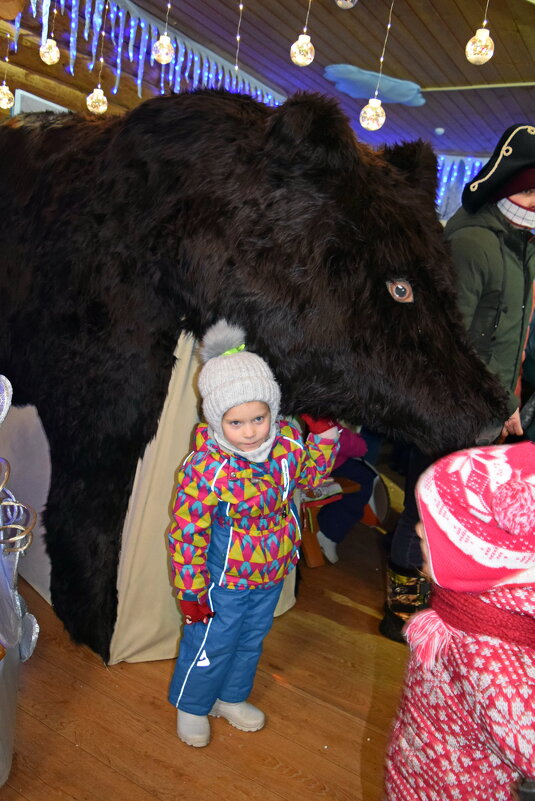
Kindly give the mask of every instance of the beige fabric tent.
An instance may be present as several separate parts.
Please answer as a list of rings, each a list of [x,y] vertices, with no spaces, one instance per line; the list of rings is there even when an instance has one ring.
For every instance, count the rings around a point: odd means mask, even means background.
[[[110,652],[110,662],[158,660],[175,657],[178,646],[181,619],[172,591],[168,564],[166,532],[177,467],[190,450],[192,434],[198,419],[198,400],[193,386],[198,366],[195,339],[182,335],[175,352],[177,359],[155,439],[149,444],[138,466],[122,536],[122,545],[118,576],[118,614]],[[19,409],[12,407],[0,429],[0,454],[10,461],[12,469],[10,487],[17,497],[41,512],[45,506],[50,480],[50,463],[47,440],[35,408],[29,407]],[[42,524],[37,525],[33,544],[20,564],[19,573],[46,598],[50,601],[49,588],[50,565],[44,545]],[[286,580],[276,614],[280,614],[294,605],[295,570]]]

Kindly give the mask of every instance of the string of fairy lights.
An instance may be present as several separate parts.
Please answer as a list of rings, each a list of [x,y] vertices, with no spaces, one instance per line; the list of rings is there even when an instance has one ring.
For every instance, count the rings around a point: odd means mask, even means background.
[[[6,82],[7,80],[7,67],[9,60],[10,34],[6,34],[7,45],[5,59],[4,57],[5,64],[3,82],[0,88],[0,108],[6,109],[6,110],[12,107],[14,103],[14,96]]]
[[[380,129],[383,125],[386,119],[386,114],[378,96],[383,70],[383,66],[388,39],[392,23],[392,17],[395,0],[392,0],[389,13],[389,17],[382,52],[379,60],[380,66],[374,97],[369,99],[368,104],[360,111],[359,121],[362,127],[368,130],[374,131]]]
[[[386,114],[379,97],[379,91],[387,43],[392,23],[392,17],[395,0],[392,0],[390,8],[387,26],[381,54],[379,61],[379,70],[377,83],[374,95],[362,109],[359,118],[360,125],[370,131],[377,131],[383,126],[386,120]],[[489,61],[494,52],[494,44],[487,27],[488,22],[487,15],[490,0],[487,0],[482,26],[468,42],[465,49],[466,58],[472,64],[481,65]],[[290,57],[293,63],[300,67],[305,67],[311,64],[315,56],[315,49],[308,31],[308,25],[312,0],[308,0],[308,4],[305,23],[303,31],[291,46],[290,51]],[[347,10],[354,8],[359,0],[333,0],[340,9]]]
[[[104,62],[104,58],[103,54],[104,50],[105,28],[107,15],[109,10],[109,4],[107,1],[105,6],[103,22],[101,34],[101,42],[99,62],[100,62],[98,81],[97,87],[87,96],[86,101],[87,108],[95,114],[101,114],[105,113],[108,107],[108,102],[101,85],[101,79]]]
[[[380,87],[388,39],[391,29],[395,0],[392,0],[381,54],[379,60],[379,70],[375,94],[361,110],[359,120],[362,127],[371,131],[378,131],[386,122],[386,114],[380,99]],[[486,64],[494,54],[494,46],[488,27],[488,10],[490,0],[486,0],[483,23],[465,46],[465,56],[470,63],[477,65]],[[100,35],[100,66],[97,86],[86,98],[87,109],[96,114],[106,113],[108,102],[101,85],[101,80],[104,63],[104,43],[106,36],[106,20],[110,14],[117,16],[117,6],[110,0],[104,0],[104,12]],[[304,26],[296,41],[290,46],[290,59],[297,67],[307,67],[314,61],[315,49],[308,30],[313,0],[306,0],[307,6]],[[168,27],[171,4],[168,0],[164,32],[154,41],[150,50],[152,58],[163,67],[179,61]],[[245,8],[244,1],[239,0],[234,69],[235,75],[233,80],[222,80],[223,72],[219,70],[219,84],[230,91],[247,91],[249,84],[238,79],[241,32]],[[57,64],[61,55],[54,34],[56,18],[58,13],[57,0],[54,0],[52,23],[50,33],[44,42],[47,31],[43,30],[43,43],[38,51],[42,60],[48,67]],[[9,110],[14,105],[14,97],[7,83],[7,68],[12,35],[6,34],[7,44],[3,82],[0,86],[0,109]],[[201,78],[199,58],[190,54],[185,66],[186,76],[192,67],[198,83]],[[346,11],[353,9],[357,6],[359,0],[334,0],[337,7]],[[211,72],[205,68],[202,76],[203,86],[205,77],[209,86],[219,85],[213,68]],[[73,13],[78,14],[78,0],[73,0]],[[270,95],[262,94],[263,102],[269,102]],[[63,10],[66,0],[59,0]],[[183,52],[179,67],[185,58]],[[124,28],[124,18],[120,20]],[[72,55],[71,51],[71,72],[72,68]],[[141,22],[142,30],[145,23]]]

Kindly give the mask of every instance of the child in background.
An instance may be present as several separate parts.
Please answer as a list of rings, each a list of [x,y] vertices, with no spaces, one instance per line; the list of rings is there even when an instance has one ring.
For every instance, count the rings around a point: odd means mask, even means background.
[[[415,614],[404,629],[411,651],[403,696],[387,753],[386,798],[392,801],[511,801],[516,783],[535,774],[535,444],[525,443],[469,449],[446,456],[427,469],[417,482],[416,495],[421,521],[418,525],[424,559],[424,569],[434,582],[430,609]]]
[[[178,708],[177,731],[181,741],[198,748],[208,745],[210,738],[209,715],[226,718],[233,726],[245,731],[256,731],[264,727],[265,714],[248,702],[265,637],[270,628],[284,577],[293,569],[299,557],[300,531],[292,495],[298,487],[316,486],[331,470],[337,448],[338,430],[334,421],[306,419],[311,432],[305,443],[297,427],[279,418],[280,390],[268,365],[261,357],[244,349],[244,331],[220,321],[206,333],[202,354],[205,363],[198,378],[206,422],[196,429],[195,450],[187,457],[180,472],[169,537],[174,583],[186,622],[168,699]]]
[[[367,444],[363,437],[347,428],[342,426],[340,430],[340,445],[331,475],[334,479],[343,477],[360,484],[360,490],[353,492],[347,492],[338,500],[322,506],[317,517],[318,524],[317,539],[325,558],[334,565],[338,560],[337,545],[343,541],[350,530],[361,518],[372,493],[376,473],[361,460],[367,451]]]

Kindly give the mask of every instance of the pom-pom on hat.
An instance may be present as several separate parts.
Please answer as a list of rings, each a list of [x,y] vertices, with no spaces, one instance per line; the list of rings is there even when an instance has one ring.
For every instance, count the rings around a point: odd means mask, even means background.
[[[461,592],[483,592],[504,584],[535,583],[535,443],[523,442],[518,444],[468,449],[451,454],[439,460],[424,472],[416,486],[416,498],[427,541],[432,578],[442,587]]]
[[[199,376],[199,390],[202,396],[204,416],[209,425],[216,434],[222,436],[222,417],[232,407],[251,401],[263,401],[270,407],[272,427],[279,413],[280,401],[280,389],[269,366],[259,355],[245,350],[245,333],[240,327],[231,325],[224,320],[220,320],[206,331],[200,351],[204,365]]]
[[[527,168],[535,167],[535,125],[519,124],[510,127],[504,132],[489,160],[472,180],[465,185],[462,196],[462,205],[470,213],[475,213],[487,202],[493,201],[517,193],[509,191],[507,195],[499,194],[503,186],[507,184],[519,173]]]

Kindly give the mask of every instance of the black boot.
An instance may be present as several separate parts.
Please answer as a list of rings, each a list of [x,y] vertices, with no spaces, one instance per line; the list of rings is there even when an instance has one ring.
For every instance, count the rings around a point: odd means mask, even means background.
[[[397,642],[404,643],[402,629],[408,619],[412,614],[428,607],[429,596],[431,587],[429,581],[418,571],[400,567],[389,561],[387,569],[387,598],[385,606],[385,614],[379,626],[379,631],[387,638]]]

